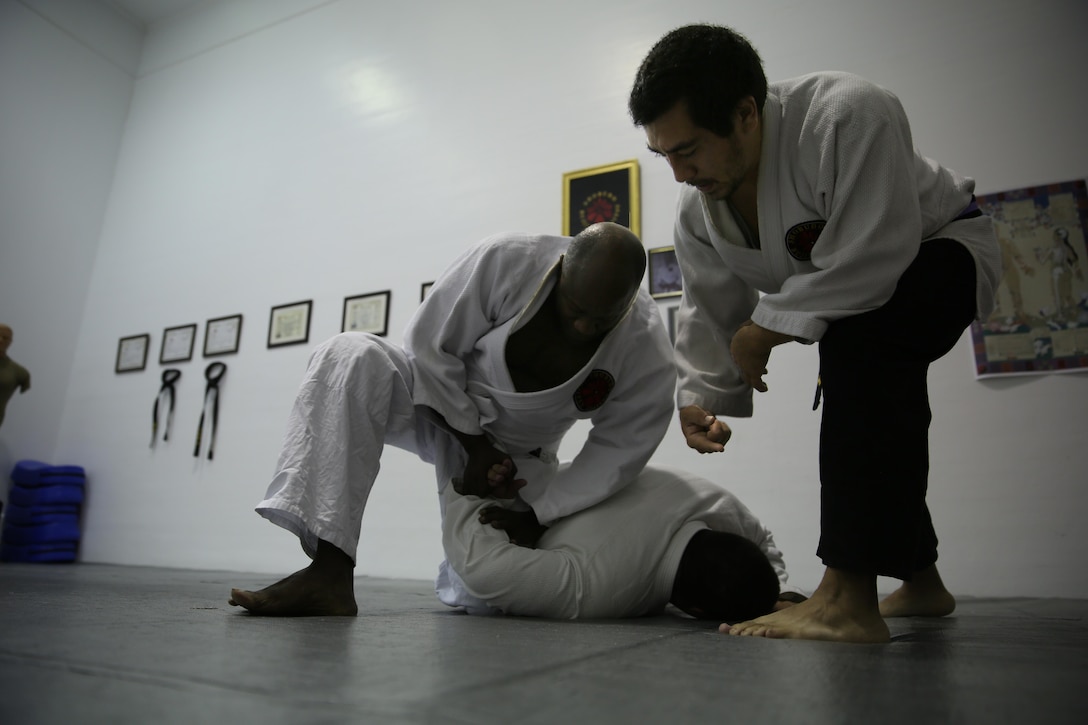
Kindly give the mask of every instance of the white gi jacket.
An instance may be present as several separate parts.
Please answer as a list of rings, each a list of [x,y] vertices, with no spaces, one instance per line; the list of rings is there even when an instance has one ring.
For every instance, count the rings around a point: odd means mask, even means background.
[[[468,456],[448,427],[470,434],[485,433],[516,462],[519,476],[530,482],[521,493],[544,524],[595,504],[633,480],[657,447],[673,415],[675,375],[669,341],[655,304],[642,290],[618,325],[607,335],[590,361],[569,381],[550,390],[516,394],[504,359],[508,336],[537,311],[556,282],[556,265],[571,239],[561,237],[506,235],[491,238],[467,251],[437,281],[411,321],[403,348],[370,334],[341,333],[316,348],[289,417],[277,471],[257,509],[260,515],[299,536],[305,550],[312,554],[323,539],[355,558],[365,507],[387,444],[411,451],[435,466],[439,493],[463,471]],[[570,469],[557,476],[556,450],[563,436],[577,419],[590,418],[593,429]],[[436,588],[445,602],[473,606],[443,563]],[[444,418],[439,427],[430,407]]]
[[[675,248],[685,281],[676,347],[679,378],[678,407],[695,404],[719,414],[742,417],[752,415],[752,389],[743,383],[729,352],[732,334],[747,318],[766,328],[810,341],[820,340],[830,322],[881,307],[890,298],[901,275],[914,259],[921,243],[934,238],[951,238],[964,244],[976,261],[978,316],[988,316],[1000,277],[1000,254],[989,217],[956,220],[971,205],[974,181],[942,167],[914,149],[907,117],[895,95],[856,76],[843,73],[819,73],[771,84],[762,115],[763,134],[757,194],[760,249],[753,248],[727,201],[712,201],[690,186],[680,192],[675,230]]]
[[[413,403],[434,409],[455,429],[474,436],[485,432],[518,466],[518,477],[529,481],[519,496],[531,505],[539,521],[544,525],[606,499],[636,477],[657,447],[674,413],[675,372],[671,347],[654,301],[641,289],[625,316],[601,343],[595,355],[579,373],[557,388],[528,393],[516,393],[504,357],[509,336],[530,320],[544,302],[557,280],[557,262],[570,242],[570,237],[507,235],[494,236],[465,252],[439,277],[406,330],[405,347],[414,378]],[[576,420],[589,418],[593,424],[587,441],[569,468],[556,476],[558,444]]]
[[[693,535],[704,528],[738,534],[759,545],[777,573],[782,591],[799,591],[789,585],[783,558],[771,535],[747,507],[728,491],[693,474],[650,465],[625,489],[593,507],[556,523],[544,534],[535,550],[511,544],[505,534],[477,521],[479,510],[494,504],[491,500],[457,494],[450,486],[444,491],[446,514],[443,524],[443,543],[450,566],[459,573],[469,592],[505,614],[569,619],[634,617],[660,613],[670,600],[676,572],[685,549]]]

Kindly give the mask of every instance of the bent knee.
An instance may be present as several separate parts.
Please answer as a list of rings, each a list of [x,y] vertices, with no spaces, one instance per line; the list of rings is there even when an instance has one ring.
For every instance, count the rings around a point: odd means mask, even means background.
[[[345,332],[334,336],[323,343],[315,350],[310,362],[311,375],[317,374],[329,385],[345,385],[354,378],[371,385],[386,376],[403,377],[410,385],[411,377],[410,367],[404,350],[385,339],[369,333]]]

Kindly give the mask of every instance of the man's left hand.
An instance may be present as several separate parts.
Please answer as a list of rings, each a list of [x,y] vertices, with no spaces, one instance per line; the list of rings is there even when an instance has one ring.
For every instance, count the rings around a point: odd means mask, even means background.
[[[772,347],[794,339],[790,336],[764,328],[748,319],[734,334],[730,349],[732,356],[738,367],[744,382],[759,392],[765,392],[769,389],[761,377],[768,373],[766,368]]]
[[[492,506],[483,510],[479,516],[479,521],[483,524],[489,524],[494,528],[502,530],[507,533],[511,543],[528,548],[535,548],[539,540],[548,527],[540,525],[534,511],[514,511],[496,506]]]

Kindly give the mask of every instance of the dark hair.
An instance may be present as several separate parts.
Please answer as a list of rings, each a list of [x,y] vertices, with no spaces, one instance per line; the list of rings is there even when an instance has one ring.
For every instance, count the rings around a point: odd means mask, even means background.
[[[645,126],[673,108],[678,102],[685,102],[692,121],[698,126],[724,137],[732,135],[734,111],[741,100],[749,96],[754,98],[758,110],[762,110],[767,94],[767,82],[760,56],[744,36],[727,27],[704,24],[681,27],[669,32],[656,43],[644,59],[637,73],[629,98],[629,112],[636,126]]]
[[[671,603],[693,617],[732,623],[758,617],[771,611],[779,595],[779,580],[770,562],[756,544],[736,534],[705,529],[694,535],[684,551],[674,580]]]

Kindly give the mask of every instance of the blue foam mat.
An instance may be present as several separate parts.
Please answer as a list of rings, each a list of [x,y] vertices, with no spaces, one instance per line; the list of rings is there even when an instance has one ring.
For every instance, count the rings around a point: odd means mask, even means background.
[[[67,465],[56,466],[33,460],[23,460],[16,463],[11,474],[11,478],[15,483],[27,486],[47,485],[51,483],[75,483],[82,482],[85,478],[85,471],[81,466]]]
[[[48,517],[59,514],[74,515],[78,516],[80,508],[78,504],[41,504],[34,506],[26,506],[10,505],[5,508],[4,521],[16,524],[26,524],[41,523]]]
[[[52,522],[30,525],[19,525],[6,522],[0,534],[0,540],[5,544],[23,545],[62,542],[78,542],[81,535],[77,516],[57,516]]]
[[[62,543],[23,545],[16,545],[6,544],[0,545],[0,561],[11,562],[34,562],[43,563],[54,562],[58,563],[75,561],[77,552],[77,544],[69,542]]]
[[[13,486],[10,493],[9,503],[14,506],[31,507],[42,505],[73,504],[81,504],[84,499],[84,490],[83,486],[51,485],[32,488]]]

